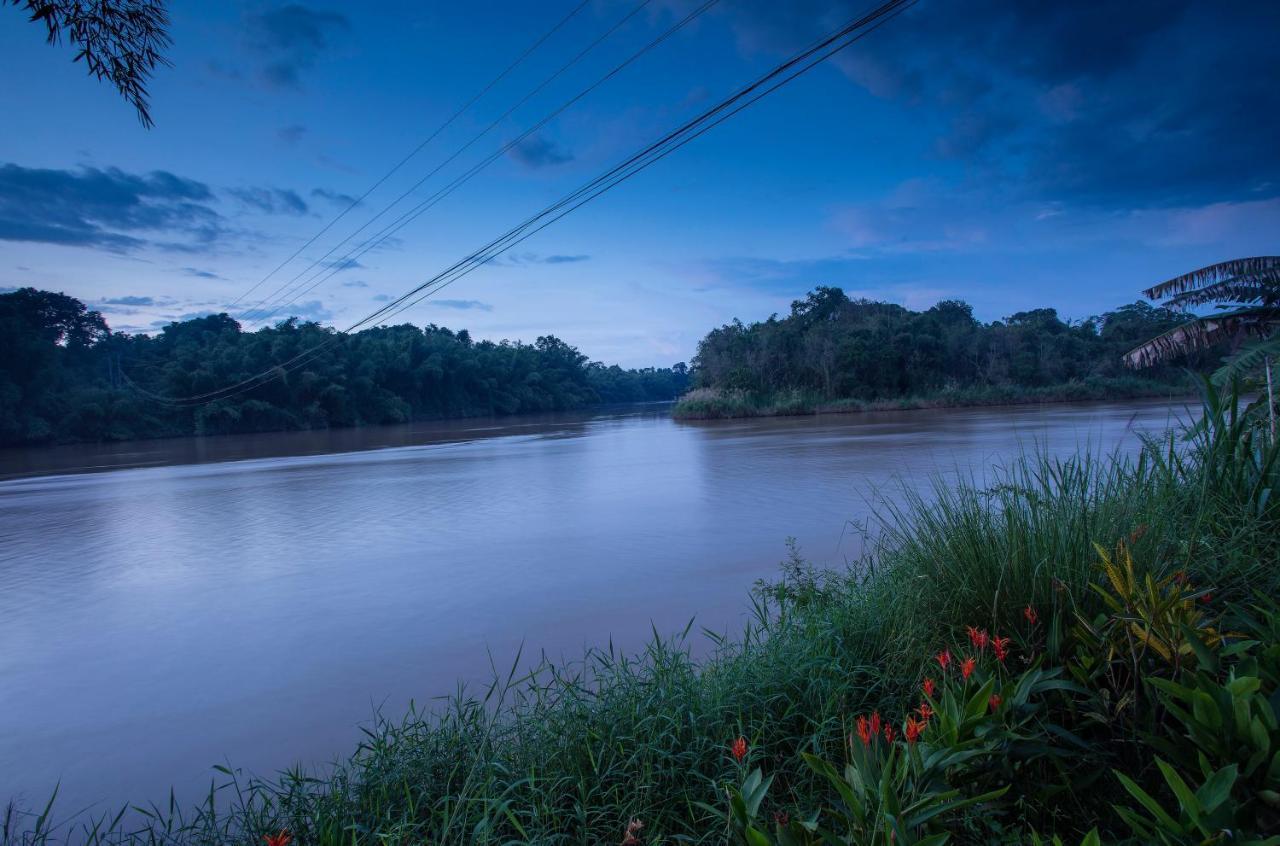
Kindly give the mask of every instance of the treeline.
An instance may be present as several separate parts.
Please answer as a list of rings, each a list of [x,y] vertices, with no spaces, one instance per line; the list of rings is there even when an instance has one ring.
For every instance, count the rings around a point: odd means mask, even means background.
[[[0,445],[113,440],[192,434],[238,433],[396,423],[422,418],[443,418],[577,409],[599,403],[670,400],[687,389],[686,366],[629,370],[590,361],[575,348],[548,334],[534,343],[474,341],[467,331],[406,324],[373,328],[346,336],[323,326],[291,320],[249,333],[225,314],[172,323],[154,336],[111,331],[102,315],[67,295],[26,288],[0,296]],[[155,398],[199,395],[234,385],[325,341],[329,343],[303,366],[237,396],[191,407],[174,406]]]
[[[692,367],[695,386],[765,401],[789,393],[823,400],[884,400],[966,390],[1035,391],[1092,380],[1131,383],[1181,384],[1185,379],[1186,362],[1175,362],[1137,374],[1123,368],[1122,353],[1186,320],[1181,313],[1139,302],[1080,322],[1063,321],[1051,307],[1026,311],[986,324],[974,318],[970,305],[949,299],[923,312],[893,304],[850,298],[839,288],[821,286],[793,304],[789,315],[749,324],[736,320],[712,331],[700,342]]]

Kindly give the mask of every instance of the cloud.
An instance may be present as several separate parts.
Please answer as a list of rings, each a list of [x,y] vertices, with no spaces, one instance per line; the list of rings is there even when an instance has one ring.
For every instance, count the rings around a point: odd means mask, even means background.
[[[554,142],[540,135],[535,134],[514,145],[507,153],[510,158],[529,169],[537,169],[556,166],[572,161],[575,157],[572,153]]]
[[[320,264],[326,268],[342,271],[362,268],[366,267],[354,257],[334,260],[324,261]]]
[[[351,195],[341,192],[320,188],[312,189],[311,197],[324,200],[334,205],[345,209],[357,204],[359,202],[357,198]]]
[[[1280,86],[1274,85],[1280,66],[1273,35],[1280,26],[1280,3],[1196,4],[1186,0],[1137,0],[1105,6],[1085,3],[1009,3],[1002,0],[976,0],[966,3],[919,4],[831,61],[873,96],[899,102],[923,128],[940,117],[934,153],[963,165],[973,183],[1018,199],[1115,209],[1179,207],[1280,195]],[[798,0],[789,3],[743,0],[735,5],[733,23],[741,50],[786,53],[859,13],[856,0]]]
[[[266,214],[303,215],[309,210],[305,201],[293,190],[274,188],[251,187],[230,189],[226,192],[246,206]]]
[[[157,304],[155,298],[148,296],[131,296],[118,297],[102,299],[96,302],[100,305],[137,306],[153,306]]]
[[[373,301],[378,302],[387,302],[392,299],[391,295],[385,294],[379,294],[372,297]]]
[[[562,264],[583,262],[591,259],[591,255],[583,254],[562,254],[542,255],[535,253],[528,252],[524,253],[508,253],[503,256],[493,259],[489,263],[501,265],[516,266],[531,264]]]
[[[291,146],[298,144],[308,130],[305,126],[298,124],[292,124],[277,129],[276,134],[278,139],[284,143]]]
[[[287,310],[290,317],[296,317],[306,321],[323,321],[331,319],[334,315],[319,299],[293,304]]]
[[[339,13],[314,10],[304,5],[294,3],[248,18],[249,45],[267,62],[260,70],[261,79],[270,86],[278,88],[300,88],[302,72],[314,66],[322,54],[333,50],[336,38],[349,32],[352,25],[346,16]]]
[[[443,308],[458,310],[478,310],[488,312],[493,312],[493,305],[475,300],[443,299],[437,300],[428,300],[427,305]]]
[[[341,287],[354,288],[367,288],[369,283],[359,280],[353,280],[341,283]]]
[[[12,163],[0,166],[0,240],[35,242],[73,246],[94,247],[119,252],[131,252],[149,244],[176,249],[197,249],[205,247],[224,233],[222,217],[210,206],[215,197],[208,185],[163,171],[153,171],[147,174],[130,174],[116,168],[83,167],[78,170],[28,168]],[[197,245],[153,242],[142,235],[157,232],[193,239]]]
[[[183,267],[182,270],[185,275],[197,278],[208,279],[219,279],[224,278],[213,272],[204,270],[193,267]]]

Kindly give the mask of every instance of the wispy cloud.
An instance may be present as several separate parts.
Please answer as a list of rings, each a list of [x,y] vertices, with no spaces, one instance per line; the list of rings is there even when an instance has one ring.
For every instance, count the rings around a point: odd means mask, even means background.
[[[427,300],[427,305],[442,308],[457,310],[476,310],[488,312],[493,312],[493,305],[475,300],[445,299]]]
[[[507,153],[510,158],[529,169],[540,169],[565,164],[575,159],[573,153],[543,136],[535,134],[514,145]]]
[[[314,66],[322,55],[333,50],[338,39],[351,31],[351,22],[344,14],[316,10],[299,3],[293,3],[267,12],[249,16],[247,23],[249,44],[265,62],[260,71],[260,78],[270,86],[278,88],[300,88],[302,72]]]

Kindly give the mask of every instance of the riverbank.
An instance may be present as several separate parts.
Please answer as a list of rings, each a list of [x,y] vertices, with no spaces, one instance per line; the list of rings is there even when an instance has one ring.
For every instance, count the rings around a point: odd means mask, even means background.
[[[753,591],[755,618],[739,637],[717,641],[710,657],[694,660],[689,631],[674,639],[656,639],[634,658],[601,647],[573,666],[546,664],[528,675],[516,670],[432,713],[382,721],[349,760],[311,780],[299,772],[221,792],[215,807],[182,814],[162,807],[135,832],[109,822],[96,832],[109,842],[247,843],[286,828],[299,843],[619,842],[630,819],[645,823],[637,842],[725,842],[726,833],[818,818],[844,836],[836,815],[842,797],[801,753],[862,768],[870,752],[909,761],[911,749],[938,751],[953,738],[972,764],[888,782],[887,795],[907,806],[958,790],[954,802],[1012,788],[1015,795],[984,798],[976,814],[942,807],[929,825],[945,823],[961,842],[1031,842],[1030,830],[1059,833],[1071,844],[1096,824],[1109,844],[1127,838],[1128,824],[1112,807],[1126,796],[1113,770],[1126,772],[1167,806],[1171,800],[1133,718],[1152,731],[1170,729],[1167,713],[1132,706],[1133,678],[1123,661],[1090,663],[1096,672],[1074,675],[1097,650],[1082,626],[1106,634],[1108,604],[1092,586],[1106,581],[1098,553],[1124,541],[1137,569],[1184,593],[1175,608],[1202,612],[1179,620],[1241,632],[1230,609],[1276,592],[1280,525],[1276,452],[1219,408],[1195,442],[1159,441],[1138,459],[1028,459],[1010,468],[998,483],[948,487],[882,513],[873,550],[846,572],[817,573],[797,557],[787,562],[781,580]],[[910,748],[901,738],[918,712],[925,677],[936,680],[935,721]],[[3,830],[6,845],[66,837],[66,827],[51,833],[32,817],[15,817]],[[892,721],[895,738],[862,744],[859,718],[875,712]],[[720,816],[737,806],[725,796],[754,784],[742,806],[747,822]],[[1158,674],[1164,662],[1151,652],[1138,658],[1143,671]],[[991,637],[1006,637],[1007,661],[995,657]],[[1243,795],[1256,781],[1243,778],[1224,792]],[[884,828],[879,839],[850,835],[851,842],[888,842]],[[1023,685],[1027,672],[1059,672]],[[960,668],[970,654],[979,659],[973,672]],[[965,632],[986,633],[982,649]],[[1204,777],[1182,768],[1195,788]],[[945,669],[931,656],[953,654]],[[757,767],[771,783],[750,780]],[[956,717],[957,701],[974,713]]]
[[[878,400],[826,399],[814,394],[798,391],[761,396],[745,392],[708,388],[694,389],[678,399],[672,409],[672,417],[682,420],[702,420],[923,409],[977,407],[1043,403],[1165,398],[1191,396],[1195,389],[1190,385],[1179,385],[1128,377],[1124,378],[1095,378],[1036,388],[1009,386],[992,386],[965,388],[949,388],[923,395]]]

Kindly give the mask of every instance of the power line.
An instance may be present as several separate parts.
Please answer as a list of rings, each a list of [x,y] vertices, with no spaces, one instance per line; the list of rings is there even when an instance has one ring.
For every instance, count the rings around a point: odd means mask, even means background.
[[[337,250],[413,193],[431,178],[491,131],[520,107],[568,70],[645,8],[653,0],[642,0],[635,7],[558,69],[527,93],[523,97],[391,202],[383,207],[379,212],[272,293],[256,308],[240,316],[242,321],[259,312],[250,322],[263,322],[319,285],[319,281],[303,291],[286,291],[281,297],[290,297],[287,301],[278,303],[267,313],[261,315],[261,309],[270,301],[313,269],[320,267],[319,276],[326,269],[332,271],[320,280],[322,282],[350,266],[350,255],[324,266],[326,260]],[[542,126],[566,106],[536,124]],[[527,137],[534,130],[530,130],[505,150]],[[300,284],[299,288],[316,278],[313,276]]]
[[[916,0],[889,0],[866,14],[855,19],[739,90],[721,102],[641,150],[623,162],[525,220],[520,224],[341,332],[273,367],[219,390],[183,398],[166,398],[147,392],[149,396],[173,404],[195,404],[229,398],[287,373],[290,367],[304,365],[335,342],[337,338],[379,319],[396,315],[483,265],[502,252],[523,241],[615,187],[858,41],[915,4]]]
[[[383,175],[369,188],[351,203],[291,255],[228,305],[234,306],[267,281],[296,258],[362,202],[419,153],[472,106],[482,98],[518,66],[581,11],[592,0],[582,0],[577,5],[516,58],[476,94],[442,123],[424,140]]]

